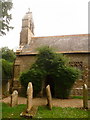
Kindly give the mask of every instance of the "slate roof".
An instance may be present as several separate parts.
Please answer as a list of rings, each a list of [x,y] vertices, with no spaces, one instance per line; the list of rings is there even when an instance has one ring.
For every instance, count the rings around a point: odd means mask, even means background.
[[[37,52],[37,51],[36,49],[42,46],[48,46],[52,48],[55,48],[53,49],[57,52],[65,53],[66,51],[66,53],[75,52],[88,52],[88,34],[81,34],[79,35],[69,35],[57,36],[41,37],[32,37],[31,41],[29,45],[25,45],[23,48],[21,53],[19,54],[29,54],[27,53],[32,54]]]

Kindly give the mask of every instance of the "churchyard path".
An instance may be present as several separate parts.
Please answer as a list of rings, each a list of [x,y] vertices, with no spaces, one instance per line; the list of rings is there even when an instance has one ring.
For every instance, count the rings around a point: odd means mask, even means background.
[[[83,107],[83,100],[81,99],[57,99],[53,98],[52,100],[53,106],[62,107],[74,107],[79,108]],[[39,106],[44,105],[48,104],[47,103],[47,99],[45,98],[34,98],[33,101],[33,105]],[[26,104],[27,103],[27,99],[24,97],[18,97],[18,104]],[[0,102],[9,103],[10,105],[10,101],[11,99],[12,98],[9,97],[5,98],[1,100],[0,101]]]

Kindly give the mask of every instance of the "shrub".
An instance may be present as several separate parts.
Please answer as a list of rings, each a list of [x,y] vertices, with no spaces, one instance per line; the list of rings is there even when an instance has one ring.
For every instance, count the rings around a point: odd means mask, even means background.
[[[55,97],[62,98],[68,98],[70,91],[76,79],[78,79],[79,75],[80,75],[80,71],[78,69],[70,67],[68,64],[68,61],[66,57],[61,54],[57,54],[52,51],[53,50],[47,47],[44,47],[39,49],[39,52],[37,56],[37,60],[36,61],[28,71],[21,74],[20,78],[21,84],[25,87],[27,87],[28,82],[32,81],[34,88],[34,92],[35,96],[38,92],[40,92],[42,84],[42,81],[46,79],[47,77],[48,76],[52,76],[50,77],[54,79],[55,89]]]
[[[42,70],[37,68],[36,69],[35,64],[31,69],[27,71],[22,73],[20,77],[20,79],[22,86],[24,86],[26,90],[27,88],[27,86],[29,82],[32,82],[33,86],[34,94],[35,97],[41,90],[42,82],[44,76],[44,72],[42,71],[40,71]]]
[[[71,67],[65,66],[64,65],[62,69],[61,67],[57,73],[58,77],[57,75],[56,80],[55,85],[56,83],[55,87],[56,85],[55,89],[56,97],[61,98],[68,98],[69,95],[72,87],[74,83],[78,77],[80,72],[78,72],[80,71],[76,69]]]

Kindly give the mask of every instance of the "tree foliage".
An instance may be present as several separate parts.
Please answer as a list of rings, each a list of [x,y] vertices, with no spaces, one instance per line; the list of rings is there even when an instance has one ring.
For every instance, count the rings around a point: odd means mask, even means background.
[[[1,47],[2,57],[2,58],[8,61],[9,62],[13,62],[16,56],[15,55],[14,51],[10,49],[7,47],[3,47],[2,49]]]
[[[27,72],[22,73],[20,77],[21,83],[23,86],[27,87],[28,82],[32,81],[34,88],[34,92],[36,95],[39,91],[40,92],[42,85],[42,81],[46,79],[48,75],[49,76],[51,76],[48,78],[52,78],[51,81],[52,84],[53,81],[52,80],[54,80],[54,83],[53,83],[55,87],[54,90],[55,88],[55,97],[62,98],[68,98],[68,97],[70,93],[70,91],[76,79],[78,79],[80,72],[78,69],[74,68],[69,66],[67,58],[61,54],[57,54],[53,52],[50,48],[46,47],[44,47],[39,49],[39,54],[37,55],[37,59],[35,63],[32,66]]]
[[[14,64],[9,62],[4,59],[0,59],[0,62],[2,62],[2,78],[4,79],[8,79],[12,78],[13,66],[12,68],[13,65]]]
[[[6,1],[4,0],[0,0],[0,8],[1,8],[0,12],[1,10],[0,15],[0,35],[6,35],[6,31],[8,31],[14,27],[12,27],[10,26],[10,22],[12,18],[12,14],[11,16],[10,11],[12,9],[13,3],[11,1],[7,0]]]
[[[11,50],[7,47],[2,47],[4,48],[1,48],[0,52],[2,52],[2,58],[0,58],[0,66],[2,66],[2,69],[0,69],[0,72],[2,72],[2,80],[7,80],[11,78],[12,78],[13,72],[13,63],[15,58],[15,54],[13,50]]]

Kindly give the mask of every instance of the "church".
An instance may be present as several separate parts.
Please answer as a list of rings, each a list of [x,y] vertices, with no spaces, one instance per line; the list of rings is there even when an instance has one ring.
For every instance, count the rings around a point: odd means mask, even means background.
[[[35,62],[37,53],[37,48],[41,47],[42,46],[47,46],[52,48],[56,50],[54,51],[57,53],[61,53],[69,58],[70,62],[69,63],[70,65],[78,68],[83,71],[83,74],[80,79],[76,81],[71,92],[71,95],[82,95],[83,84],[85,83],[88,85],[88,89],[90,89],[89,83],[90,83],[88,79],[89,79],[88,70],[89,72],[90,65],[88,62],[89,59],[88,58],[90,55],[90,53],[88,43],[88,34],[69,35],[52,36],[40,37],[34,37],[34,24],[32,15],[32,11],[31,13],[30,11],[26,13],[22,20],[22,28],[20,34],[20,43],[19,48],[16,52],[16,59],[14,63],[14,68],[13,73],[14,71],[13,80],[13,88],[11,89],[20,91],[21,87],[19,80],[20,73],[21,73],[26,70],[30,68],[31,65]]]

